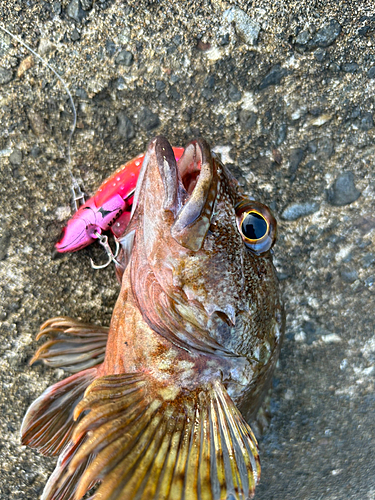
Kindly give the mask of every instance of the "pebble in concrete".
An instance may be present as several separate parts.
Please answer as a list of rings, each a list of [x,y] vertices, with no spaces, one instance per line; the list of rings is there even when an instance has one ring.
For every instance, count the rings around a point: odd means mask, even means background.
[[[0,68],[0,85],[3,85],[9,83],[13,78],[13,71],[9,69],[4,68]]]
[[[336,206],[341,206],[349,204],[357,200],[361,194],[361,193],[356,187],[354,183],[354,174],[351,172],[344,172],[337,177],[332,186],[328,189],[327,194],[327,199],[330,204]]]
[[[281,218],[287,221],[294,221],[302,217],[313,214],[319,210],[320,206],[321,205],[317,202],[308,201],[304,203],[295,203],[290,205],[285,208],[281,215]]]
[[[224,24],[229,24],[234,23],[236,28],[237,34],[242,38],[244,42],[250,45],[255,45],[257,41],[259,35],[260,29],[260,24],[245,13],[244,11],[237,7],[231,7],[224,12],[223,16],[223,20]]]

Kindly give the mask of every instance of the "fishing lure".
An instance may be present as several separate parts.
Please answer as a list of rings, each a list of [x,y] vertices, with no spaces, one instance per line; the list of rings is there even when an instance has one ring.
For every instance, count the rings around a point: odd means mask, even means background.
[[[108,178],[104,181],[95,194],[83,205],[79,208],[63,230],[63,234],[60,240],[54,245],[58,253],[75,252],[91,244],[97,239],[105,246],[107,242],[106,236],[102,236],[102,232],[110,230],[117,237],[123,234],[130,218],[134,192],[145,154],[141,154],[120,167]],[[173,151],[177,162],[184,152],[184,148],[176,147]],[[103,266],[92,266],[97,268]]]

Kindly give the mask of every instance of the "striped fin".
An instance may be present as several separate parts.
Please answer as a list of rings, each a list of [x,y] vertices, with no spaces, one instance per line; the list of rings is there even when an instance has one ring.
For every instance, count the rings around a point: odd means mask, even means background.
[[[38,398],[33,403],[29,408],[24,418],[21,429],[21,434],[22,444],[38,449],[44,455],[59,455],[71,438],[74,426],[78,425],[73,418],[74,409],[83,396],[86,389],[93,381],[97,373],[97,368],[92,368],[73,375],[57,383],[50,387]]]
[[[64,479],[60,480],[61,476],[63,476],[69,466],[73,456],[84,442],[85,441],[80,441],[79,443],[75,444],[70,443],[64,450],[57,463],[55,470],[49,479],[44,489],[42,496],[40,500],[72,500],[74,497],[79,479],[91,462],[93,457],[91,456],[86,457],[86,460],[80,464],[74,472],[74,474],[68,476]],[[95,485],[96,481],[90,485],[90,489]]]
[[[260,466],[256,440],[250,428],[234,405],[222,384],[218,382],[188,391],[180,390],[173,386],[162,386],[153,382],[144,374],[135,373],[131,375],[115,375],[96,379],[86,390],[85,396],[75,409],[75,418],[84,415],[73,432],[71,446],[79,446],[70,460],[69,464],[55,481],[61,487],[70,482],[76,482],[74,500],[80,500],[97,480],[101,483],[91,499],[97,500],[223,500],[231,495],[238,500],[245,500],[252,497],[260,475]],[[46,496],[42,500],[60,500],[60,497]],[[78,480],[76,472],[85,469]]]
[[[37,336],[37,340],[46,335],[52,338],[44,343],[37,351],[29,363],[32,364],[37,361],[41,361],[54,368],[60,367],[69,372],[74,373],[90,368],[103,362],[105,354],[109,328],[84,323],[68,317],[56,317],[48,320],[41,327]]]

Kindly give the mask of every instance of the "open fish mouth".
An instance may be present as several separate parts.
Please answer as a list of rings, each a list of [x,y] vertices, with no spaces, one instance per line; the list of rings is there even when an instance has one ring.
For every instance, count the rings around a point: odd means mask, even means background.
[[[181,158],[176,162],[171,145],[164,137],[159,136],[152,141],[149,147],[150,154],[154,154],[164,188],[164,209],[173,212],[175,220],[171,228],[171,235],[179,244],[188,249],[195,251],[200,250],[210,225],[213,209],[217,194],[219,181],[215,161],[212,156],[209,145],[203,139],[195,139],[188,144]]]

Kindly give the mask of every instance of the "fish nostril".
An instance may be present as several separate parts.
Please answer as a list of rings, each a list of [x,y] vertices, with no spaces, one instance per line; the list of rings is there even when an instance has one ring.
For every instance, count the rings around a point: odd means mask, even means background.
[[[225,312],[221,311],[215,311],[215,314],[225,323],[229,326],[231,327],[234,325],[233,322]]]

